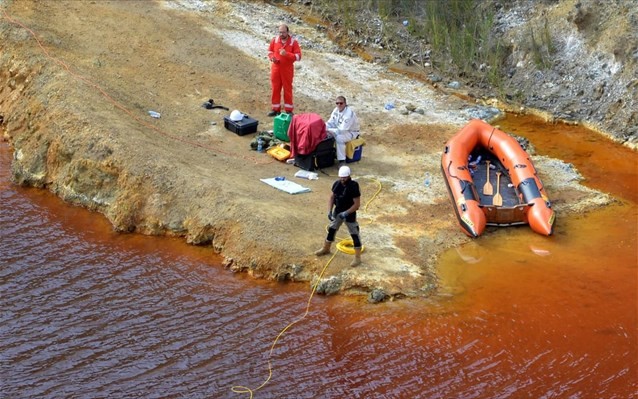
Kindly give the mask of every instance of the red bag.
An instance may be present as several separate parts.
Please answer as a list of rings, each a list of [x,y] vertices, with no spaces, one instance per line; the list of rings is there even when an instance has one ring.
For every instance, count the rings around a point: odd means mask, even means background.
[[[325,123],[319,114],[313,113],[306,113],[302,114],[294,114],[290,123],[288,131],[288,135],[290,139],[291,157],[294,158],[297,154],[306,155],[311,154],[316,148],[318,144],[327,138],[327,132]]]

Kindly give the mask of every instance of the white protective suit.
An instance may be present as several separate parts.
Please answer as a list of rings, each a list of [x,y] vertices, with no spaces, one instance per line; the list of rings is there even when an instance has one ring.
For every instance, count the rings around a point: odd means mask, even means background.
[[[335,138],[337,157],[338,161],[346,161],[346,143],[360,135],[360,126],[355,113],[347,104],[342,113],[337,106],[334,110],[333,110],[326,124],[327,131],[328,135]]]

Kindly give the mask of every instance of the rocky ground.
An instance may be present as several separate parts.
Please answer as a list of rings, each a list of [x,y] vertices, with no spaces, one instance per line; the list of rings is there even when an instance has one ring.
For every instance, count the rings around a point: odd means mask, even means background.
[[[407,15],[393,14],[383,19],[360,6],[355,30],[341,29],[343,16],[336,15],[330,1],[311,2],[300,0],[282,2],[303,10],[310,4],[325,18],[335,22],[331,27],[332,35],[374,61],[411,74],[423,76],[437,87],[458,87],[457,91],[471,98],[486,99],[504,109],[536,113],[550,121],[559,120],[583,124],[635,149],[638,144],[638,8],[633,0],[602,2],[594,0],[573,0],[551,1],[538,0],[501,2],[496,0],[486,0],[481,4],[496,11],[493,34],[508,54],[504,62],[502,79],[497,86],[490,87],[486,82],[485,74],[493,65],[475,64],[475,73],[460,77],[432,67],[433,60],[442,57],[427,41],[413,37],[402,22],[419,16],[411,12]]]
[[[326,169],[316,181],[299,180],[292,175],[299,169],[250,150],[250,136],[238,136],[223,128],[223,118],[229,111],[204,109],[200,105],[209,98],[259,119],[259,130],[272,129],[272,120],[264,115],[269,109],[267,43],[283,20],[302,43],[303,57],[295,72],[296,113],[313,112],[328,116],[336,95],[344,94],[358,113],[366,142],[362,161],[351,165],[355,179],[362,185],[364,209],[359,213],[365,250],[361,267],[349,268],[350,257],[339,252],[326,268],[320,292],[370,295],[377,299],[426,296],[438,288],[434,265],[441,252],[469,240],[459,230],[438,168],[444,143],[470,118],[497,116],[499,111],[389,70],[387,66],[366,62],[337,47],[316,24],[304,22],[299,13],[260,2],[191,1],[155,2],[0,1],[0,110],[3,137],[14,149],[13,173],[16,183],[47,188],[65,200],[105,214],[117,231],[183,236],[190,244],[209,245],[223,256],[225,267],[261,278],[313,282],[329,260],[311,255],[323,242],[327,220],[325,213],[329,188],[336,176],[336,167]],[[538,155],[533,158],[559,215],[606,203],[612,199],[579,184],[580,176],[568,163]],[[290,195],[265,185],[259,179],[281,175],[312,189],[308,194]],[[426,171],[434,177],[429,189],[422,184]],[[149,109],[161,113],[159,120],[148,116]],[[383,108],[390,101],[397,107],[391,111]]]
[[[502,10],[498,23],[498,29],[503,38],[512,44],[512,52],[507,61],[508,77],[506,88],[510,96],[526,106],[546,111],[552,119],[579,122],[606,134],[634,149],[638,146],[638,8],[633,0],[603,2],[586,0],[576,1],[544,2],[549,3],[547,7],[535,7],[534,2],[517,2],[515,8]],[[550,45],[551,49],[540,66],[530,49],[531,31],[541,36],[546,29],[551,37]]]

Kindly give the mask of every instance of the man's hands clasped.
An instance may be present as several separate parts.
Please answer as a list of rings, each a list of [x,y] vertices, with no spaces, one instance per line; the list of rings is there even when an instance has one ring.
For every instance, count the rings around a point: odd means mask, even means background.
[[[338,213],[336,216],[338,216],[340,219],[345,220],[347,217],[349,213],[346,211],[345,211]],[[328,218],[330,221],[334,221],[335,220],[335,214],[331,211],[330,210],[327,214]]]

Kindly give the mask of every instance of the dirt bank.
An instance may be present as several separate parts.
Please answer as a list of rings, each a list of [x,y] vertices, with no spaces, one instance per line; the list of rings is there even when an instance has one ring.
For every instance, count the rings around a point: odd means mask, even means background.
[[[270,105],[266,46],[279,21],[287,21],[300,40],[304,55],[295,77],[296,112],[315,112],[328,116],[336,94],[345,94],[358,113],[366,140],[363,161],[352,165],[354,176],[361,183],[365,208],[360,214],[365,250],[361,268],[349,268],[350,257],[339,253],[326,269],[324,291],[366,295],[376,289],[389,297],[430,295],[438,286],[434,266],[440,253],[467,240],[458,229],[439,171],[440,153],[446,140],[477,112],[490,112],[379,66],[345,55],[316,28],[279,9],[263,3],[211,1],[147,2],[1,1],[0,110],[4,138],[14,146],[13,176],[16,183],[47,188],[65,200],[105,214],[118,231],[183,236],[190,243],[210,246],[225,257],[226,267],[261,278],[312,282],[328,260],[311,255],[323,240],[326,223],[325,204],[337,168],[327,168],[317,181],[301,181],[292,176],[299,169],[250,150],[250,136],[239,137],[223,128],[224,110],[206,110],[200,105],[208,99],[258,118],[260,131],[272,128],[272,121],[265,117]],[[580,210],[589,204],[604,204],[611,199],[580,185],[577,171],[560,161],[536,155],[534,160],[559,215]],[[264,185],[259,179],[281,175],[311,188],[312,192],[293,196]],[[411,104],[424,111],[407,115],[382,108],[390,100],[399,107]],[[422,184],[425,171],[435,177],[430,188]],[[160,120],[148,117],[149,109],[162,113]]]

